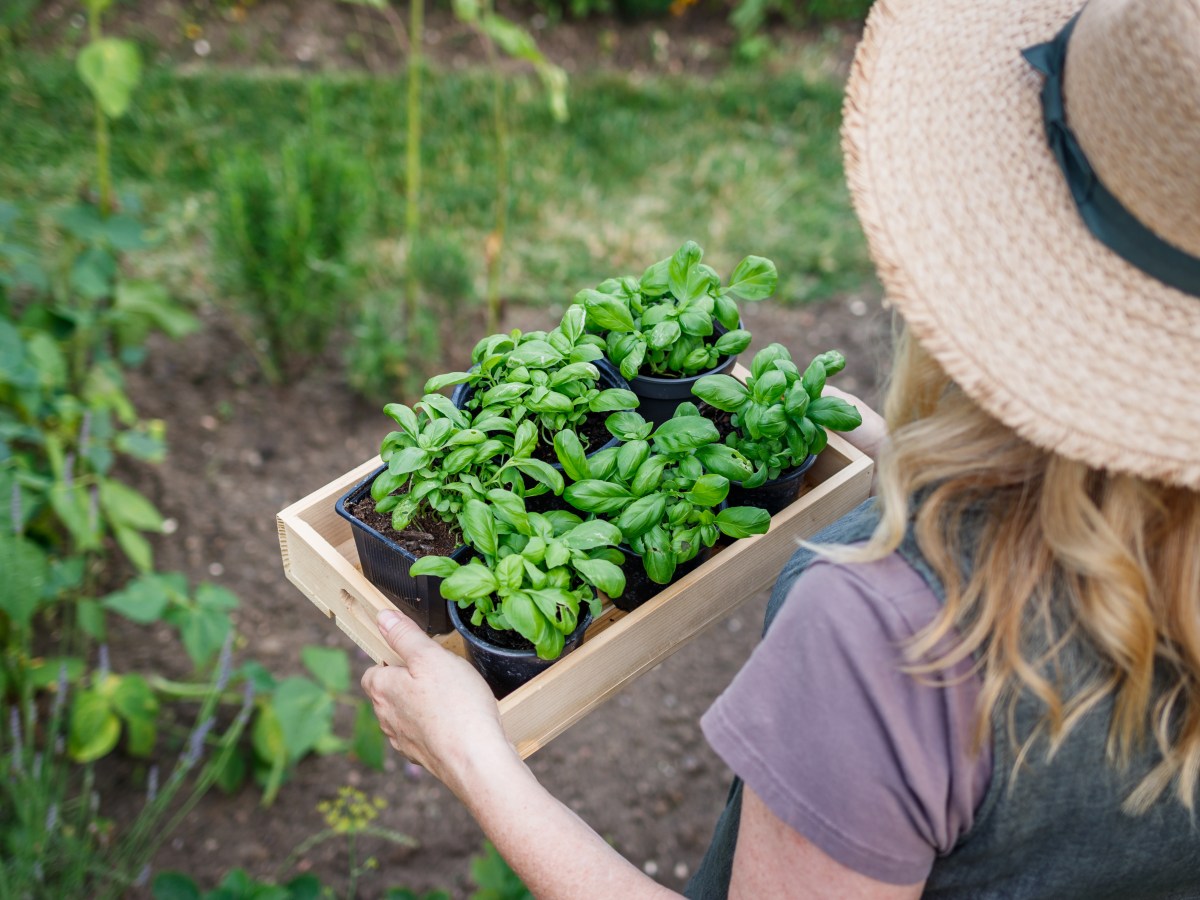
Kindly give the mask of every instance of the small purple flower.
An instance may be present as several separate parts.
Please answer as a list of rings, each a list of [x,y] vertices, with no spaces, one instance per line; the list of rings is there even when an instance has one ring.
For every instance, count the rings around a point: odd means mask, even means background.
[[[111,671],[108,645],[105,643],[100,645],[98,653],[97,674],[98,680],[102,680],[107,679]]]
[[[64,462],[63,480],[65,487],[69,490],[73,488],[74,484],[75,454],[72,450],[66,454]]]
[[[69,684],[67,667],[65,662],[59,666],[55,695],[52,706],[52,718],[57,719],[64,710],[69,690]]]
[[[52,833],[55,829],[58,823],[58,804],[51,804],[47,811],[44,830],[48,834]]]
[[[206,739],[215,723],[215,717],[209,716],[193,730],[189,738],[187,749],[181,761],[181,765],[185,770],[189,770],[197,764],[202,756]]]
[[[256,694],[256,688],[252,682],[246,681],[243,688],[243,702],[238,714],[237,718],[242,725],[250,714]]]
[[[149,883],[151,874],[151,868],[148,862],[146,863],[141,870],[135,882],[135,886],[140,887],[144,887]]]
[[[153,803],[157,796],[159,787],[159,767],[155,764],[150,767],[147,780],[147,805]]]
[[[82,418],[78,441],[79,454],[86,455],[88,443],[90,438],[91,416],[91,410],[85,412]]]

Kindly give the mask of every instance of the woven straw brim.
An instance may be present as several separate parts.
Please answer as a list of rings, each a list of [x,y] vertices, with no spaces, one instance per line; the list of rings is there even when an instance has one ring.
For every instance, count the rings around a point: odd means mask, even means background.
[[[1091,465],[1200,490],[1200,300],[1167,287],[1128,264],[1097,242],[1081,222],[1046,142],[1039,95],[1042,79],[1021,57],[1021,49],[1052,39],[1081,6],[1080,0],[877,0],[856,57],[847,92],[843,137],[850,188],[889,302],[898,309],[916,338],[981,407],[1036,445]]]

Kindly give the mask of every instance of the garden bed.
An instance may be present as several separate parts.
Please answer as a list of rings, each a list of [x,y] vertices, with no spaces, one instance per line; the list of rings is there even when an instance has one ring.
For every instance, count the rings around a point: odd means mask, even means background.
[[[809,537],[861,503],[868,495],[874,463],[834,433],[820,456],[799,499],[774,517],[768,533],[719,547],[710,560],[632,613],[624,613],[609,604],[589,629],[583,646],[545,673],[499,702],[504,729],[523,757],[530,755],[649,669],[769,585],[795,549],[797,540]],[[309,599],[377,662],[398,662],[378,632],[374,621],[379,611],[393,606],[362,574],[349,525],[334,512],[334,501],[381,465],[375,457],[278,513],[279,536],[285,574]],[[448,650],[462,654],[462,639],[455,633],[437,638]]]

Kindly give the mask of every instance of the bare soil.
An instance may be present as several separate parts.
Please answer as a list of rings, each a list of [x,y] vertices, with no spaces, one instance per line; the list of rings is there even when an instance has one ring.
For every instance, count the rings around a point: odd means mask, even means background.
[[[237,623],[246,640],[237,657],[258,659],[279,675],[303,673],[298,652],[307,643],[351,650],[357,677],[370,663],[282,574],[275,522],[276,512],[376,454],[391,424],[382,411],[356,398],[333,367],[314,366],[294,383],[275,388],[262,381],[249,354],[218,313],[208,313],[208,328],[178,344],[153,346],[147,365],[130,379],[134,400],[144,415],[165,419],[171,452],[166,465],[132,472],[140,486],[178,527],[156,546],[158,567],[222,584],[242,598]],[[529,764],[545,785],[641,868],[672,888],[681,887],[701,856],[725,796],[729,774],[701,738],[698,718],[745,661],[759,635],[765,596],[760,595],[532,757]],[[376,773],[340,755],[305,759],[271,808],[260,808],[258,791],[249,788],[234,796],[211,793],[159,853],[154,867],[183,869],[210,887],[234,865],[268,878],[298,844],[324,826],[314,807],[347,783],[388,801],[379,823],[418,839],[415,850],[368,842],[362,852],[377,856],[381,870],[364,878],[358,895],[377,898],[387,886],[446,887],[457,897],[469,895],[468,862],[484,838],[462,807],[442,786],[389,751],[385,773]],[[774,340],[784,343],[800,361],[836,346],[850,361],[836,383],[873,401],[881,362],[889,350],[889,325],[876,296],[864,293],[812,307],[789,308],[761,302],[746,309],[746,326],[757,336],[750,352]],[[128,628],[114,636],[112,654],[117,668],[153,668],[183,675],[186,667],[168,632]],[[326,844],[301,857],[297,865],[339,885],[349,864],[343,846]],[[447,322],[447,351],[439,372],[461,367],[483,328],[478,321]],[[529,329],[561,316],[561,311],[509,308],[503,327]],[[108,768],[102,794],[141,794],[127,765]]]

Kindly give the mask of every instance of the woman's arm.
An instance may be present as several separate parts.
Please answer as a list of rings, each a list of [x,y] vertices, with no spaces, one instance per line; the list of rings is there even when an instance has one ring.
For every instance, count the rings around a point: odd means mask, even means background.
[[[380,617],[380,630],[404,662],[404,666],[374,666],[361,679],[384,733],[398,752],[429,770],[454,792],[527,887],[539,898],[642,898],[675,896],[618,854],[582,820],[541,786],[504,735],[496,704],[485,683],[465,660],[444,650],[406,618],[386,611]],[[899,900],[919,896],[920,886],[899,888],[869,879],[839,865],[781,821],[747,789],[730,895],[736,897],[827,897]]]

